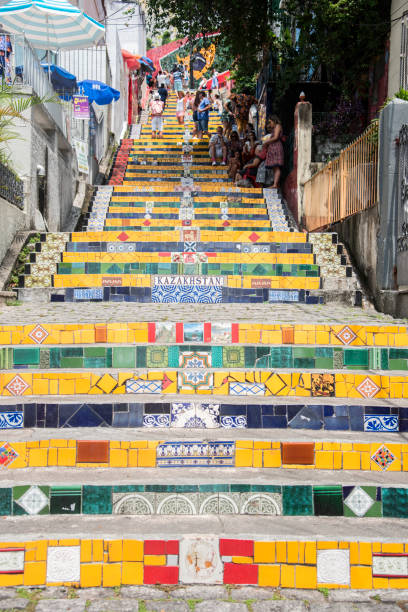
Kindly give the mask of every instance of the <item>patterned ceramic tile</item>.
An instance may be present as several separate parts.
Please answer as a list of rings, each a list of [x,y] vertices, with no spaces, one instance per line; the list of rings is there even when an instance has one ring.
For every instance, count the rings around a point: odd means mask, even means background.
[[[185,351],[179,353],[179,368],[207,368],[211,367],[211,352],[193,351],[183,352]]]
[[[229,415],[227,416],[221,416],[220,423],[221,427],[226,428],[247,428],[247,417],[243,415],[237,416]]]
[[[375,502],[375,500],[364,490],[360,486],[356,486],[347,497],[344,501],[344,504],[357,516],[362,517],[368,512]]]
[[[130,379],[126,381],[126,394],[140,394],[149,393],[160,394],[162,390],[162,381],[148,381],[142,380]]]
[[[211,389],[213,384],[213,374],[210,372],[201,370],[200,367],[192,370],[186,370],[178,373],[178,384],[180,389],[189,390],[205,389],[206,390]]]
[[[29,336],[35,343],[40,344],[49,336],[49,334],[41,325],[37,324],[32,331],[28,334]]]
[[[265,395],[265,385],[262,383],[252,383],[230,382],[230,394],[233,395],[251,396],[252,395]]]
[[[23,427],[24,413],[22,412],[16,411],[14,412],[0,412],[0,429],[14,429]]]
[[[26,391],[29,387],[29,385],[18,375],[16,375],[6,386],[5,388],[14,396],[23,395],[24,391]]]
[[[217,467],[234,467],[234,457],[235,443],[222,441],[196,442],[182,441],[184,442],[168,442],[157,445],[157,467]]]
[[[26,514],[33,515],[48,513],[49,511],[49,487],[39,486],[34,485],[32,486],[28,486],[14,487],[13,492],[13,500]]]
[[[143,426],[152,428],[161,427],[170,427],[170,415],[166,414],[148,414],[143,416]]]
[[[380,388],[371,378],[367,377],[357,387],[358,392],[365,398],[368,399],[374,398],[380,390]]]
[[[336,549],[334,550],[317,550],[317,582],[321,584],[331,584],[350,585],[350,551]]]
[[[374,461],[383,471],[387,470],[390,465],[395,461],[395,457],[389,449],[383,444],[371,457],[372,461]]]
[[[14,449],[7,441],[0,448],[0,467],[6,467],[13,463],[14,460],[18,457],[18,453]]]
[[[373,556],[372,573],[373,577],[387,577],[404,578],[408,577],[408,555],[400,554],[401,555],[385,554],[374,554]]]
[[[380,432],[395,432],[399,431],[399,419],[398,415],[375,415],[365,414],[364,417],[364,431],[368,431],[373,432],[377,431]]]

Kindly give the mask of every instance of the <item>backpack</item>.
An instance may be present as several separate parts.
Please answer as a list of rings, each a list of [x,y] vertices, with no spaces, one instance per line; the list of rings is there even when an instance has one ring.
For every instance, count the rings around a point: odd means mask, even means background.
[[[160,115],[162,112],[163,108],[163,104],[161,100],[153,100],[151,104],[151,114],[154,115]]]

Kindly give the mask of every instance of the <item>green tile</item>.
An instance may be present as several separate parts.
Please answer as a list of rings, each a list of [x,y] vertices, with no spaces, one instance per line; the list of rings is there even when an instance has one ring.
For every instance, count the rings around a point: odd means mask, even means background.
[[[239,493],[250,492],[251,488],[251,485],[247,484],[232,484],[231,483],[230,488],[231,493],[237,492]]]
[[[81,357],[70,357],[66,358],[61,358],[59,367],[68,369],[71,368],[83,368],[83,358]]]
[[[83,348],[81,347],[65,347],[60,349],[62,358],[63,357],[82,357],[83,355]]]
[[[313,358],[294,358],[294,368],[301,369],[311,369],[315,368],[315,359]]]
[[[245,363],[244,367],[252,367],[255,362],[256,358],[256,349],[255,347],[245,346],[244,349],[245,359]]]
[[[136,367],[140,368],[145,367],[146,367],[146,347],[144,346],[138,346],[136,349]]]
[[[3,348],[1,349],[0,350],[0,369],[11,369],[13,366],[13,349],[11,348]]]
[[[333,348],[329,347],[321,347],[317,346],[315,349],[315,354],[316,358],[332,358],[333,356]]]
[[[246,364],[246,356],[245,352],[244,347],[240,346],[232,346],[226,347],[222,347],[223,368],[241,368],[248,367]],[[254,366],[254,363],[251,363],[252,367]]]
[[[61,353],[59,348],[51,348],[50,351],[50,368],[59,368],[60,366]]]
[[[40,357],[40,351],[38,347],[32,347],[28,348],[15,348],[13,357],[14,365],[38,365]]]
[[[115,485],[117,486],[113,486],[113,491],[114,493],[139,492],[144,492],[145,490],[145,485]]]
[[[260,492],[277,493],[281,493],[282,491],[282,486],[278,485],[263,485],[257,484],[255,485],[251,485],[250,489],[252,493],[253,492]]]
[[[91,347],[85,347],[84,350],[84,355],[86,358],[91,357],[101,357],[105,358],[106,354],[106,347],[93,346]]]
[[[295,486],[283,486],[282,496],[283,504],[283,515],[295,516],[302,515],[313,515],[313,497],[312,486],[304,485],[297,485]]]
[[[319,370],[328,369],[338,368],[338,366],[335,366],[333,362],[333,358],[316,358],[315,361],[315,365],[314,367]]]
[[[329,485],[327,486],[313,486],[314,512],[315,516],[343,516],[343,493],[341,485]]]
[[[12,509],[12,488],[0,488],[0,516],[7,516],[11,515]]]
[[[407,360],[403,359],[389,359],[389,369],[392,370],[407,370],[408,368],[408,364]]]
[[[296,358],[314,358],[315,356],[315,347],[294,347],[293,350],[293,357]]]
[[[179,367],[179,354],[180,350],[178,346],[172,345],[168,347],[168,367],[177,368]]]
[[[204,485],[199,485],[199,491],[202,492],[229,492],[230,490],[230,485],[224,484],[208,484]]]
[[[31,487],[31,485],[22,485],[20,486],[13,487],[13,515],[27,515],[28,513],[18,502],[29,490]],[[41,485],[37,487],[45,496],[48,500],[48,503],[36,514],[44,515],[49,513],[49,495],[50,487]]]
[[[160,368],[164,367],[168,367],[168,357],[167,346],[149,346],[146,350],[146,367]]]
[[[112,514],[112,486],[99,486],[83,485],[82,506],[82,514]]]
[[[129,368],[131,369],[136,367],[136,352],[135,347],[114,347],[112,353],[112,368]]]
[[[408,518],[408,488],[392,488],[382,487],[382,497],[383,515],[384,517],[403,518]]]
[[[382,348],[381,351],[381,364],[380,366],[382,370],[388,370],[389,368],[388,348]]]
[[[81,514],[81,504],[82,490],[81,486],[51,486],[50,503],[50,514]]]
[[[106,361],[106,357],[102,357],[96,357],[84,358],[83,363],[84,361],[84,368],[105,368],[109,367]]]
[[[344,365],[352,367],[362,367],[367,368],[369,364],[369,349],[344,349]]]
[[[381,488],[378,487],[379,494],[377,495],[377,486],[360,486],[363,491],[369,495],[373,502],[370,508],[365,512],[364,517],[381,517],[382,515]],[[349,507],[346,502],[347,498],[353,491],[354,487],[350,487],[346,486],[348,487],[343,487],[343,496],[344,500],[343,504],[344,516],[351,517],[359,516],[354,513]]]
[[[215,346],[211,348],[211,353],[212,367],[217,368],[222,368],[223,366],[223,348],[220,346]]]

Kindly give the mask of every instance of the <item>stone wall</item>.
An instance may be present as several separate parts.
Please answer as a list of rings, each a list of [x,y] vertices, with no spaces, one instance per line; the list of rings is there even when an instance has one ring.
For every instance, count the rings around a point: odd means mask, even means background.
[[[25,230],[30,228],[30,220],[26,211],[19,208],[0,197],[1,236],[0,243],[0,262],[3,260],[15,236],[18,231]]]

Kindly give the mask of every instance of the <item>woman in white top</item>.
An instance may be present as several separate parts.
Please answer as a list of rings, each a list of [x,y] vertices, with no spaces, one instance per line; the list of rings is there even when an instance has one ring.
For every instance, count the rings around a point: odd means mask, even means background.
[[[180,125],[184,124],[185,104],[184,91],[178,91],[178,96],[176,106],[176,115],[178,122]]]

